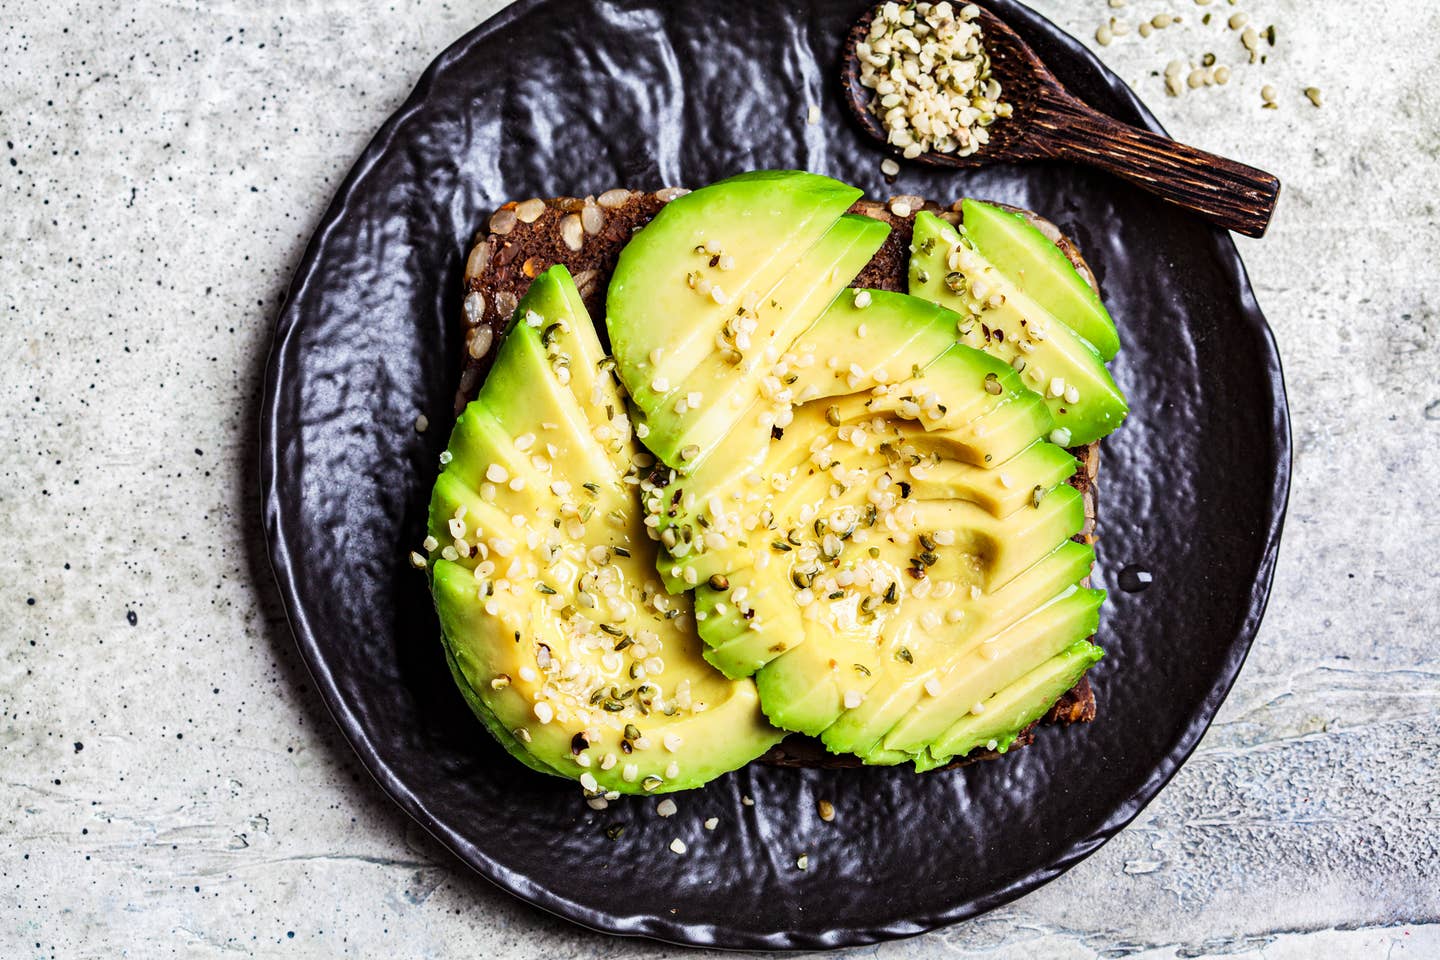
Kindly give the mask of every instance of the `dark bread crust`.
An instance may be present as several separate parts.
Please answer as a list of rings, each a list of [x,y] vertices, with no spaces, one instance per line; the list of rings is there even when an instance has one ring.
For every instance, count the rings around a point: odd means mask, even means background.
[[[688,191],[672,188],[654,193],[613,190],[596,197],[509,202],[496,211],[468,256],[465,273],[465,362],[455,400],[456,414],[476,395],[503,329],[534,277],[556,263],[568,268],[604,340],[605,292],[622,248],[634,232],[647,224],[667,202]],[[945,208],[919,197],[900,196],[885,204],[861,199],[850,211],[882,220],[892,227],[888,239],[851,285],[900,292],[905,291],[914,213],[925,209],[957,224],[960,204]],[[859,767],[857,757],[829,753],[818,740],[793,734],[761,759],[774,765],[806,767]],[[1076,541],[1093,543],[1096,513],[1095,483],[1099,464],[1099,442],[1071,449],[1081,465],[1069,482],[1084,496],[1086,522]],[[1096,699],[1087,675],[1057,701],[1041,722],[1051,725],[1090,722],[1096,715]],[[1094,275],[1073,243],[1050,222],[1028,211],[1010,208],[1023,215],[1057,245],[1092,287],[1096,286]],[[999,753],[981,750],[955,762],[952,767],[997,757]],[[1036,724],[1023,731],[1009,749],[1016,749],[1032,743]]]

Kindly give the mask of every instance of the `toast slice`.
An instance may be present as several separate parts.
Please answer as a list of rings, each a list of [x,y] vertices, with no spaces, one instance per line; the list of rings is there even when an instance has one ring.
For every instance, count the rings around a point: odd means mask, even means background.
[[[632,234],[648,223],[667,202],[689,191],[679,187],[652,192],[611,189],[596,197],[537,199],[506,203],[494,213],[467,256],[464,278],[464,363],[455,400],[457,416],[476,395],[488,369],[493,347],[532,279],[557,262],[569,270],[603,341],[606,290],[620,253]],[[861,199],[850,210],[888,223],[892,230],[885,243],[854,281],[853,286],[905,292],[914,214],[924,209],[957,224],[960,217],[958,200],[950,209],[916,196],[898,196],[885,203]],[[793,734],[761,759],[782,766],[841,767],[861,765],[857,758],[830,754],[819,741]],[[1082,465],[1069,482],[1083,495],[1086,521],[1077,541],[1093,542],[1096,512],[1095,484],[1099,465],[1099,442],[1070,449]],[[1050,724],[1089,722],[1096,716],[1095,696],[1087,675],[1065,694],[1040,722]],[[1053,224],[1030,211],[1016,210],[1056,244],[1093,288],[1095,277],[1073,242]],[[962,765],[1000,755],[989,751],[977,751],[951,765]],[[1035,738],[1033,724],[1008,749],[1025,746]]]

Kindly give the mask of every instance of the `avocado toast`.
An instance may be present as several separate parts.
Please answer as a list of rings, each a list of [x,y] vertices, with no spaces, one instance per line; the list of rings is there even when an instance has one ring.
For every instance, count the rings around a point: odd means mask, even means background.
[[[467,405],[432,507],[432,549],[457,529],[450,474],[514,478],[498,448],[554,426],[562,412],[542,396],[521,418],[509,409],[540,376],[565,379],[585,364],[599,371],[578,408],[605,407],[604,437],[631,430],[650,450],[614,445],[609,482],[637,490],[642,511],[606,504],[651,539],[622,545],[643,605],[659,599],[690,638],[676,662],[699,684],[710,661],[733,685],[711,699],[731,705],[738,735],[698,734],[713,759],[691,770],[687,736],[667,734],[677,699],[657,677],[593,690],[588,703],[611,712],[619,750],[635,746],[634,703],[669,708],[643,725],[679,756],[642,774],[639,760],[621,763],[592,722],[560,749],[553,676],[530,693],[555,748],[534,747],[535,720],[516,704],[496,723],[497,667],[473,663],[457,674],[482,720],[543,768],[581,779],[592,794],[680,789],[742,764],[779,738],[754,712],[755,690],[774,724],[819,736],[833,754],[794,738],[768,755],[777,763],[914,763],[920,770],[987,756],[1029,741],[1034,720],[1089,720],[1095,703],[1083,672],[1100,654],[1088,641],[1101,595],[1081,582],[1089,570],[1097,439],[1123,418],[1125,405],[1102,366],[1118,344],[1079,255],[1046,223],[970,202],[959,234],[956,213],[902,197],[882,207],[828,178],[782,172],[745,175],[684,197],[682,191],[508,204],[497,213],[466,264],[467,360],[456,408]],[[581,617],[577,667],[539,640],[572,605],[567,575],[534,585],[546,601],[502,631],[551,670],[583,673],[598,654],[591,619],[617,640],[607,659],[633,644],[638,624]],[[482,614],[458,623],[454,599],[486,579],[456,556],[431,565],[453,667],[474,646],[453,639],[495,629]],[[610,335],[615,376],[596,341],[576,337],[588,314]],[[545,509],[522,485],[513,520]],[[502,425],[475,445],[477,408]],[[592,763],[631,772],[631,778],[597,778]],[[557,476],[578,466],[564,453],[546,465]],[[643,582],[647,550],[665,590]],[[578,533],[587,553],[619,546]],[[470,499],[472,521],[492,505]],[[513,359],[530,339],[528,367]],[[727,512],[719,501],[753,504]],[[763,496],[748,489],[765,476]]]

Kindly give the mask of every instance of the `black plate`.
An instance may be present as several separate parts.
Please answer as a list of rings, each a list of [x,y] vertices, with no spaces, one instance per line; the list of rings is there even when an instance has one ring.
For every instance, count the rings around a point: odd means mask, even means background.
[[[894,189],[881,180],[878,151],[863,139],[839,100],[838,45],[863,2],[580,2],[529,0],[512,6],[444,52],[361,156],[314,234],[279,319],[263,397],[262,486],[271,560],[299,645],[326,703],[365,764],[394,800],[482,875],[527,901],[596,929],[689,943],[754,948],[823,948],[904,936],[973,916],[1037,887],[1096,849],[1158,793],[1199,740],[1239,670],[1265,606],[1288,488],[1290,438],[1279,359],[1231,239],[1106,176],[1067,166],[1040,164],[955,173],[908,167]],[[805,168],[861,185],[874,197],[901,191],[950,199],[965,194],[1031,207],[1075,236],[1096,271],[1125,340],[1115,371],[1135,410],[1122,430],[1103,444],[1099,582],[1112,589],[1100,637],[1109,654],[1094,672],[1101,714],[1091,726],[1041,731],[1037,744],[1001,761],[919,777],[901,770],[799,771],[753,766],[679,798],[680,815],[661,821],[649,801],[621,802],[598,814],[585,808],[573,784],[532,774],[504,755],[471,717],[447,675],[423,578],[407,567],[406,551],[419,542],[458,375],[461,273],[469,242],[491,208],[509,199],[701,183],[763,166]],[[1055,26],[1012,1],[991,2],[1078,95],[1118,118],[1161,130],[1124,84]],[[1155,573],[1145,593],[1114,590],[1119,569],[1134,562]],[[833,800],[839,815],[826,825],[814,813],[817,798]],[[806,124],[809,103],[822,105],[822,122]],[[422,436],[412,426],[421,411],[434,425]],[[677,835],[690,845],[683,857],[667,849]]]

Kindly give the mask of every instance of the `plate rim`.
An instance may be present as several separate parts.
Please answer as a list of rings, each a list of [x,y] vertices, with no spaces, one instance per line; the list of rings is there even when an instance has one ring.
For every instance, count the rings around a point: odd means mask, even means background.
[[[319,219],[291,278],[275,319],[263,374],[259,414],[259,494],[267,557],[288,625],[309,675],[347,744],[385,794],[468,868],[521,901],[594,931],[619,936],[641,937],[686,946],[771,950],[834,949],[911,937],[978,916],[1042,887],[1087,858],[1134,820],[1171,780],[1196,749],[1240,674],[1268,605],[1289,498],[1293,465],[1293,441],[1282,365],[1274,335],[1257,302],[1253,286],[1232,236],[1215,228],[1213,254],[1221,268],[1237,276],[1238,313],[1256,333],[1271,387],[1271,450],[1274,468],[1263,547],[1250,594],[1248,613],[1231,642],[1210,691],[1147,779],[1096,828],[1010,884],[944,909],[875,926],[830,928],[818,935],[779,931],[763,934],[734,925],[689,923],[646,912],[621,916],[562,897],[525,874],[498,863],[445,824],[381,757],[335,682],[300,599],[280,496],[282,444],[279,403],[280,387],[304,325],[295,303],[315,280],[321,251],[348,211],[350,198],[410,119],[422,107],[450,64],[494,32],[552,0],[516,0],[458,37],[430,62],[407,97],[364,146]],[[1069,52],[1138,117],[1140,126],[1166,137],[1167,132],[1134,91],[1077,38],[1018,0],[983,0],[1002,19],[1023,18]]]

